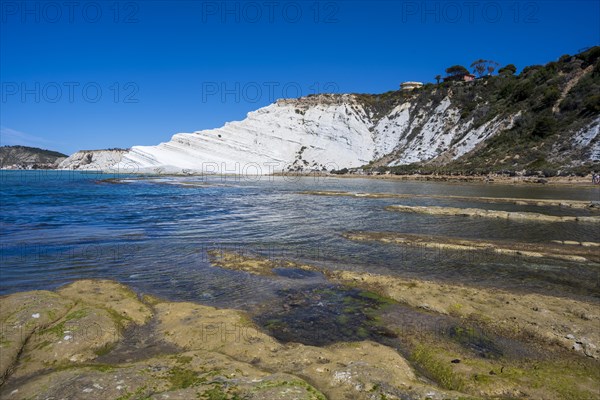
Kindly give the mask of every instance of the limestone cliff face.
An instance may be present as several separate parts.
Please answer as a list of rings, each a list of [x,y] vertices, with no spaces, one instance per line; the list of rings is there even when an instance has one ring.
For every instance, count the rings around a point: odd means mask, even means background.
[[[138,165],[140,170],[157,169],[168,171],[182,169],[227,172],[265,173],[283,169],[311,170],[332,169],[346,166],[357,167],[367,163],[374,158],[377,148],[371,128],[373,124],[352,95],[320,95],[313,98],[303,98],[295,100],[280,100],[268,106],[248,114],[246,120],[226,123],[222,128],[173,135],[171,141],[155,146],[134,146],[124,158],[122,164],[128,163]]]
[[[154,146],[134,146],[123,158],[117,169],[135,169],[141,172],[177,172],[182,170],[227,173],[267,173],[284,170],[325,170],[359,167],[370,163],[381,166],[396,166],[414,163],[436,163],[442,165],[466,159],[486,146],[494,136],[512,129],[522,117],[523,111],[513,110],[497,115],[484,122],[478,121],[476,116],[464,117],[464,108],[448,94],[438,101],[432,100],[422,105],[416,97],[408,97],[383,115],[378,115],[356,95],[321,95],[307,98],[281,100],[249,114],[246,119],[226,124],[221,128],[174,135],[170,141]],[[594,119],[569,136],[581,162],[599,160],[600,137],[598,133],[599,119]]]
[[[599,46],[576,56],[564,56],[557,62],[525,68],[519,76],[506,75],[489,77],[471,82],[450,82],[439,85],[430,84],[412,91],[396,91],[376,95],[354,94],[323,94],[294,99],[282,99],[248,114],[244,120],[226,123],[222,128],[175,134],[170,141],[154,146],[134,146],[130,151],[106,153],[79,152],[63,162],[60,167],[86,169],[92,168],[155,173],[205,172],[261,174],[285,170],[327,170],[365,166],[378,167],[397,167],[406,165],[433,166],[466,171],[581,168],[593,169],[600,159],[600,52]]]
[[[134,146],[123,158],[120,168],[136,165],[140,171],[173,172],[180,170],[252,173],[256,171],[264,173],[280,170],[327,170],[362,166],[386,156],[386,164],[391,166],[431,160],[441,156],[457,159],[475,149],[479,144],[502,130],[511,128],[516,114],[499,117],[477,128],[472,127],[473,119],[460,120],[460,109],[447,96],[440,102],[421,106],[410,100],[404,101],[382,117],[378,117],[360,102],[357,95],[321,95],[308,98],[280,100],[273,104],[250,113],[245,120],[228,123],[221,128],[174,135],[170,141],[156,146]]]
[[[395,166],[421,162],[432,162],[443,164],[465,158],[485,146],[487,141],[499,133],[510,130],[523,114],[519,111],[502,114],[480,124],[475,124],[475,117],[462,118],[463,109],[449,95],[436,102],[432,100],[423,105],[410,98],[396,106],[382,116],[377,116],[354,95],[321,95],[307,98],[281,100],[249,114],[245,120],[227,123],[221,128],[174,135],[170,141],[154,146],[135,146],[129,151],[119,150],[81,151],[74,154],[60,164],[58,168],[88,170],[93,169],[167,173],[180,171],[260,174],[284,170],[326,170],[357,167],[373,162],[379,165]],[[572,134],[573,149],[577,151],[581,160],[600,160],[600,118],[596,118]]]
[[[56,168],[66,170],[109,170],[114,166],[122,161],[123,155],[128,151],[121,149],[113,149],[109,150],[86,150],[78,151],[62,161]]]

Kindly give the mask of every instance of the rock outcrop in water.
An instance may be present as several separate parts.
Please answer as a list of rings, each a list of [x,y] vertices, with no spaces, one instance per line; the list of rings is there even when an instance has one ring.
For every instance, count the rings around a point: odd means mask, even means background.
[[[300,194],[323,196],[337,196],[363,198],[386,198],[409,199],[421,198],[428,199],[438,199],[490,203],[538,206],[546,207],[551,206],[564,208],[585,209],[592,211],[600,211],[600,207],[596,202],[579,200],[541,199],[494,197],[468,196],[427,194],[395,193],[374,193],[354,192],[332,191],[305,191]]]
[[[473,208],[442,207],[438,206],[418,206],[396,205],[386,206],[386,210],[409,213],[415,213],[442,216],[459,216],[498,219],[506,219],[526,221],[553,222],[571,222],[594,223],[600,223],[600,216],[560,216],[537,213],[529,212],[514,212]]]
[[[223,251],[215,251],[210,254],[214,266],[282,280],[281,268],[320,272],[331,282],[346,287],[367,290],[366,297],[398,302],[379,315],[372,315],[373,323],[383,326],[388,333],[380,340],[403,349],[409,361],[428,377],[447,389],[454,389],[478,398],[592,399],[600,388],[598,361],[600,357],[600,338],[597,326],[600,320],[597,303],[537,294],[526,294],[496,289],[402,278],[397,276],[381,275],[366,272],[328,269],[282,259],[275,259]],[[290,311],[302,306],[294,297],[287,306]],[[316,307],[331,307],[330,303],[317,299]],[[286,319],[271,322],[279,329],[293,329],[279,326]],[[341,309],[337,318],[348,318]]]
[[[550,344],[559,343],[568,349],[572,349],[573,343],[566,337],[568,328],[575,331],[586,338],[590,345],[586,353],[589,357],[600,359],[600,334],[595,328],[600,321],[600,313],[595,305],[580,301],[536,294],[518,295],[502,290],[478,288],[454,284],[447,284],[360,272],[339,270],[331,270],[284,260],[271,260],[266,258],[246,256],[231,252],[215,251],[210,254],[213,265],[223,268],[231,269],[264,276],[275,275],[274,269],[283,267],[321,272],[332,281],[374,291],[383,296],[416,308],[421,308],[445,315],[454,314],[462,317],[479,319],[481,323],[515,334],[530,335]],[[388,238],[388,242],[393,243],[393,234],[371,233],[345,234],[347,238],[354,240],[376,240]]]
[[[349,232],[342,234],[345,238],[358,241],[374,241],[412,247],[474,252],[494,253],[500,255],[536,258],[549,258],[583,263],[588,261],[600,263],[600,253],[597,248],[599,243],[591,242],[572,242],[563,246],[556,246],[556,242],[546,243],[528,243],[504,241],[466,239],[443,236],[404,233],[399,232]]]

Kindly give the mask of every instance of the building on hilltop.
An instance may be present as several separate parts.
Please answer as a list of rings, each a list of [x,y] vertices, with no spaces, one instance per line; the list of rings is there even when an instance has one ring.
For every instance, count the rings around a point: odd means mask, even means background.
[[[468,73],[467,74],[451,75],[443,78],[444,83],[445,82],[454,81],[463,81],[468,82],[476,80],[476,76],[472,74]]]
[[[401,90],[406,91],[413,90],[419,88],[423,86],[423,83],[421,82],[408,81],[406,82],[401,83],[400,88],[401,86]]]

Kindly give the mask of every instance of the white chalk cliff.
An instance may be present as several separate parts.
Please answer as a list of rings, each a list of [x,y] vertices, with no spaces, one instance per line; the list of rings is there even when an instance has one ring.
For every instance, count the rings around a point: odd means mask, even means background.
[[[111,149],[109,150],[82,150],[75,153],[65,159],[58,165],[57,169],[70,170],[83,170],[87,171],[96,170],[102,170],[109,171],[115,165],[122,161],[123,156],[128,150],[118,149]]]
[[[248,114],[245,120],[227,123],[221,128],[174,135],[170,141],[156,146],[134,146],[119,166],[136,165],[143,171],[156,169],[161,171],[194,170],[233,173],[267,173],[284,169],[333,169],[341,167],[356,167],[367,163],[372,160],[377,150],[377,146],[374,140],[375,135],[369,129],[372,125],[364,110],[359,106],[351,95],[330,96],[323,95],[291,100],[280,100],[268,106]]]
[[[418,108],[409,101],[397,106],[386,115],[377,117],[361,103],[356,95],[319,95],[296,99],[284,99],[249,114],[245,120],[227,123],[221,128],[174,135],[170,141],[156,146],[134,146],[113,169],[130,170],[134,168],[139,172],[177,172],[182,171],[232,173],[268,173],[284,170],[327,170],[362,166],[389,154],[395,154],[387,165],[397,165],[429,160],[447,153],[455,159],[474,149],[477,144],[503,129],[510,128],[511,118],[491,122],[476,129],[470,129],[471,121],[459,121],[459,112],[447,97],[440,103]]]
[[[226,123],[222,128],[176,134],[167,142],[154,146],[135,146],[126,152],[79,152],[63,162],[60,169],[100,169],[112,172],[195,173],[267,174],[284,170],[327,170],[358,167],[377,160],[378,165],[395,166],[417,162],[430,161],[444,163],[466,157],[483,146],[487,140],[500,132],[511,128],[522,112],[500,114],[476,127],[472,117],[461,118],[461,109],[454,105],[451,97],[446,96],[436,102],[431,100],[424,104],[416,102],[417,97],[406,96],[406,100],[381,114],[377,107],[361,101],[361,95],[344,94],[340,95],[318,95],[294,99],[283,99],[249,114],[245,120]],[[600,138],[597,121],[588,128],[582,130],[577,144],[590,160],[597,157]]]

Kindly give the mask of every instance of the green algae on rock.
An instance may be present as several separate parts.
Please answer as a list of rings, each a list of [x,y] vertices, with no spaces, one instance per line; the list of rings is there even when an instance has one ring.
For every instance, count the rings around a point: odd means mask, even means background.
[[[227,269],[240,271],[263,276],[277,276],[277,272],[273,271],[277,268],[285,268],[309,271],[317,271],[313,266],[297,263],[293,261],[282,259],[272,259],[251,255],[242,254],[233,251],[215,250],[209,250],[208,253],[211,264],[218,267]]]
[[[368,289],[412,307],[446,315],[451,315],[475,321],[493,331],[509,336],[531,339],[549,346],[558,345],[574,353],[600,359],[600,332],[597,328],[600,323],[600,309],[597,303],[538,294],[518,294],[499,289],[481,288],[455,284],[449,284],[352,271],[329,271],[328,277],[333,281]],[[582,347],[574,346],[581,341]]]
[[[589,398],[599,388],[595,373],[597,361],[591,358],[560,359],[534,360],[529,364],[500,357],[482,358],[463,345],[459,331],[450,339],[430,338],[423,332],[415,336],[399,332],[410,343],[410,362],[391,347],[370,341],[343,342],[321,347],[292,343],[283,344],[261,330],[241,311],[215,308],[192,303],[173,303],[146,296],[140,298],[152,300],[146,304],[125,286],[109,281],[81,281],[58,290],[58,294],[44,291],[15,294],[0,298],[1,321],[13,323],[33,319],[44,323],[30,324],[24,342],[3,340],[1,349],[17,356],[2,359],[7,379],[0,388],[0,397],[10,399],[82,398],[91,399],[193,398],[252,399],[302,399],[349,398],[454,399],[484,396],[527,396],[540,399]],[[571,300],[536,296],[517,299],[514,294],[455,287],[446,288],[438,284],[419,281],[404,281],[391,277],[379,277],[342,271],[330,271],[327,275],[331,280],[372,289],[369,299],[380,301],[385,296],[418,308],[427,300],[429,312],[451,313],[458,318],[474,318],[488,313],[502,328],[511,315],[524,314],[517,324],[527,320],[545,330],[552,324],[561,327],[568,322],[578,336],[587,335],[598,320],[593,307]],[[110,346],[102,356],[84,347],[86,343],[92,347],[101,341],[84,341],[65,354],[85,354],[87,357],[65,357],[46,350],[33,354],[39,348],[63,345],[66,338],[57,336],[67,327],[76,333],[77,321],[85,321],[85,325],[99,320],[109,328],[119,327],[116,346]],[[118,362],[112,353],[124,349],[118,345],[128,341],[122,336],[138,324],[132,320],[137,319],[148,333],[167,344],[163,355],[151,351],[132,362]],[[87,302],[82,288],[91,289],[100,296]],[[518,305],[492,315],[491,309],[501,310],[505,300]],[[589,351],[596,342],[596,337],[588,335]],[[438,386],[418,376],[422,373],[437,382]],[[532,310],[531,304],[543,304],[544,310]],[[392,330],[401,328],[391,323],[387,327]],[[576,317],[588,322],[577,323]],[[560,380],[552,376],[561,373]],[[124,316],[117,319],[113,313]]]
[[[64,317],[74,305],[72,301],[52,292],[46,291],[34,291],[18,293],[2,298],[0,304],[0,360],[0,385],[4,382],[8,375],[13,372],[14,367],[28,340],[35,332],[46,328]]]
[[[2,324],[27,327],[19,337],[3,330],[1,359],[5,380],[0,387],[0,397],[10,399],[78,398],[95,399],[188,399],[193,398],[246,399],[306,399],[349,398],[358,399],[383,398],[421,399],[427,396],[433,399],[459,399],[462,395],[421,381],[406,360],[392,348],[368,341],[341,343],[325,347],[308,346],[294,343],[282,344],[256,327],[244,313],[235,310],[219,309],[192,303],[173,303],[146,296],[140,297],[124,285],[109,281],[84,280],[61,288],[56,293],[44,291],[13,294],[0,298]],[[126,333],[136,326],[165,343],[163,354],[148,350],[145,359],[140,351],[134,361],[115,362],[121,358],[111,353],[124,350],[121,343],[127,343]],[[91,338],[80,334],[82,328],[91,324],[99,329]],[[147,304],[139,299],[152,299]]]
[[[577,300],[538,294],[518,294],[498,289],[480,288],[455,284],[449,284],[352,271],[321,269],[315,266],[299,264],[288,261],[300,268],[320,271],[332,282],[359,288],[412,307],[446,315],[455,315],[462,318],[471,318],[488,327],[511,336],[531,337],[548,344],[558,344],[565,348],[593,358],[600,359],[600,333],[597,328],[600,323],[600,311],[598,304]],[[261,266],[261,274],[267,274],[269,268],[275,268],[278,263],[255,256],[247,258],[239,254],[228,254],[224,259],[228,259],[219,266],[234,270],[244,270],[238,266],[240,260]],[[385,233],[372,233],[377,238]]]
[[[592,399],[600,388],[600,376],[597,368],[599,336],[596,328],[600,320],[597,304],[557,297],[532,294],[523,295],[500,290],[454,285],[358,272],[320,269],[331,282],[367,290],[376,297],[392,299],[415,310],[399,309],[400,314],[407,314],[409,319],[417,318],[416,324],[403,318],[398,321],[385,315],[377,317],[384,326],[398,337],[398,343],[418,371],[448,390],[456,390],[478,397],[527,397],[541,399]],[[240,254],[230,254],[221,267],[236,270],[245,270],[235,263],[242,260],[261,265],[261,273],[253,269],[245,272],[270,275],[268,268],[276,268],[277,263],[253,256],[246,259]],[[420,325],[416,314],[431,314],[457,321],[457,325],[445,322],[430,329]],[[289,329],[282,320],[276,319],[272,321],[274,329]],[[447,323],[443,335],[435,330]],[[314,266],[302,265],[303,269],[320,270]],[[506,345],[513,346],[508,353],[503,353]],[[499,339],[502,347],[496,347]],[[560,372],[560,378],[552,377]]]

